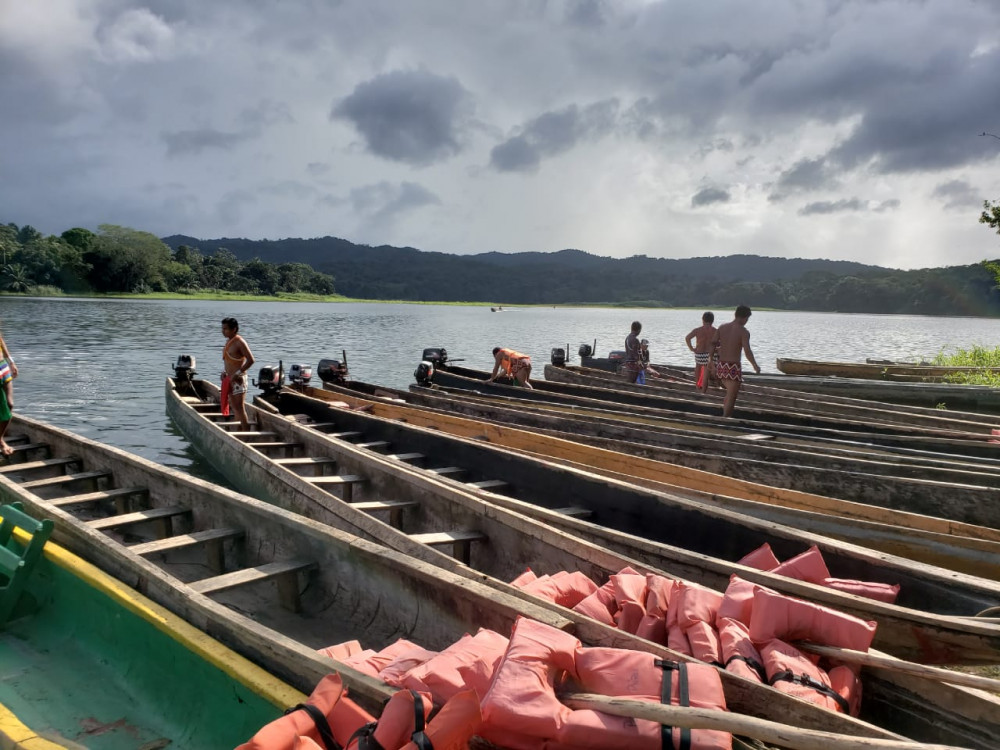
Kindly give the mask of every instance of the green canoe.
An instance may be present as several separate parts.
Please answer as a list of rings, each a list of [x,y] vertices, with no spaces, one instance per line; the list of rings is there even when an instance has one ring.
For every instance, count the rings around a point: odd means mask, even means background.
[[[305,696],[107,574],[49,541],[29,573],[9,619],[0,626],[0,746],[40,750],[87,747],[113,750],[143,748],[232,748],[249,738],[264,724],[281,715],[283,709],[303,701]],[[15,562],[25,551],[31,537],[19,529],[0,552],[1,560]],[[0,515],[9,520],[18,513],[3,505]]]

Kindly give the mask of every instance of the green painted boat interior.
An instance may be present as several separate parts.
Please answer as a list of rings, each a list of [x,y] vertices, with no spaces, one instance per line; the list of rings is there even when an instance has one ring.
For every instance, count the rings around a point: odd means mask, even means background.
[[[280,709],[143,618],[44,555],[31,575],[14,615],[0,634],[0,703],[36,734],[60,745],[111,750],[171,748],[231,748],[249,739],[262,726],[281,715]],[[20,553],[17,541],[7,547]]]

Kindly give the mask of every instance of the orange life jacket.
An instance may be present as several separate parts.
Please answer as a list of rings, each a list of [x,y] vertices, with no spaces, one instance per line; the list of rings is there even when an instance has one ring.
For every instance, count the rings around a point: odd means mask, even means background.
[[[574,636],[542,623],[520,617],[515,622],[507,650],[495,672],[492,682],[481,704],[483,723],[480,733],[485,739],[501,746],[511,746],[506,736],[513,727],[520,734],[541,739],[554,737],[572,712],[555,695],[554,683],[564,670],[575,676],[575,653],[581,644]]]
[[[460,692],[451,698],[430,722],[425,733],[435,750],[467,750],[468,742],[478,729],[482,721],[479,698],[473,690]],[[402,750],[421,750],[414,741],[403,746]]]
[[[766,543],[761,546],[738,561],[738,564],[760,570],[767,571],[772,570],[780,564],[773,552],[769,544]]]
[[[762,645],[761,654],[770,684],[778,690],[790,694],[807,701],[841,713],[851,713],[851,700],[834,689],[829,675],[813,663],[812,659],[793,646],[779,639],[774,639]]]
[[[900,584],[889,584],[878,582],[867,582],[835,578],[826,578],[821,583],[826,586],[837,590],[891,604],[895,603],[900,589]]]
[[[744,623],[727,618],[722,618],[719,622],[720,647],[722,651],[723,663],[727,671],[757,682],[767,682],[767,677],[761,655],[749,638],[749,630]]]
[[[521,586],[524,591],[537,595],[562,606],[572,608],[597,590],[598,586],[584,574],[578,571],[571,573],[561,571],[551,576],[542,576]]]
[[[500,362],[501,369],[505,371],[507,375],[510,375],[516,363],[521,360],[530,360],[529,356],[512,349],[505,348],[501,348],[498,354],[501,357]]]
[[[707,665],[663,661],[648,653],[614,648],[581,648],[576,653],[577,681],[582,691],[612,696],[642,699],[673,705],[722,710],[726,709],[723,687],[717,670]],[[699,750],[731,749],[731,734],[716,731],[676,729],[645,720],[624,720],[591,710],[577,710],[572,713],[561,732],[555,738],[560,745],[581,748],[627,748],[631,750],[655,750],[685,746]]]
[[[458,641],[406,674],[402,681],[403,687],[430,693],[437,704],[442,705],[459,693],[472,688],[480,698],[486,694],[497,666],[509,643],[507,637],[490,630],[482,629],[474,636],[466,634]]]
[[[306,703],[289,710],[285,715],[264,726],[246,743],[239,746],[236,750],[294,750],[299,737],[307,737],[323,746],[322,733],[329,729],[334,740],[341,746],[346,746],[356,731],[375,719],[347,697],[339,675],[331,674],[326,676],[319,682]]]
[[[814,545],[804,552],[782,563],[770,571],[773,573],[817,584],[830,577],[830,572],[827,567],[820,550]]]
[[[755,593],[750,628],[750,638],[758,646],[774,639],[789,640],[807,640],[815,643],[863,651],[869,650],[876,628],[876,622],[862,620],[851,615],[809,602],[782,595],[764,588],[758,588]]]
[[[730,577],[730,581],[718,610],[716,617],[717,627],[725,619],[731,619],[745,624],[749,624],[752,614],[754,592],[759,587],[755,584],[745,580],[734,574]]]

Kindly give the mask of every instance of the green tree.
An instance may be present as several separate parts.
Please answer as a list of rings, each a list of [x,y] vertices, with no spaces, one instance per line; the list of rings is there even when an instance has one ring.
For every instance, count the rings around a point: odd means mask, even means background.
[[[234,281],[240,272],[241,264],[234,254],[226,249],[222,248],[210,256],[205,257],[200,270],[200,286],[206,289],[231,290]]]
[[[104,292],[131,292],[137,289],[166,290],[166,282],[162,273],[171,259],[170,249],[153,234],[115,225],[104,224],[99,227],[100,231],[89,250],[84,253],[83,258],[91,267],[88,278],[96,290]]]
[[[61,234],[61,239],[69,245],[78,249],[81,253],[90,249],[96,239],[96,235],[92,232],[84,228],[75,227],[65,231]]]
[[[17,238],[17,226],[14,224],[0,225],[0,264],[6,266],[10,258],[16,251],[20,249],[20,244]]]
[[[5,288],[12,292],[27,292],[31,285],[31,279],[27,269],[22,265],[17,263],[13,263],[3,267],[3,276]]]
[[[979,219],[979,222],[987,225],[994,230],[1000,233],[1000,200],[994,203],[988,200],[984,202],[984,209]]]
[[[270,295],[276,294],[280,280],[278,271],[273,265],[262,261],[258,258],[254,258],[243,265],[240,275],[249,281],[251,286],[256,287],[261,294]]]
[[[30,242],[44,238],[43,237],[42,233],[30,225],[24,225],[17,231],[17,239],[22,245],[26,245]]]
[[[177,291],[189,289],[198,286],[198,275],[189,265],[175,261],[171,261],[164,267],[163,274],[168,291]]]

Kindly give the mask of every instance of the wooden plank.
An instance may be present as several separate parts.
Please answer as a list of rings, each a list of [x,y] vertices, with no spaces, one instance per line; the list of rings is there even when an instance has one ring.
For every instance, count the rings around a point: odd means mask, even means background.
[[[325,433],[330,437],[338,439],[345,440],[356,437],[362,437],[364,433],[359,431],[341,431],[343,432],[331,433]],[[311,425],[311,427],[315,427],[315,425]]]
[[[4,466],[0,467],[0,474],[7,474],[16,473],[22,471],[29,471],[70,465],[74,464],[81,465],[81,459],[75,456],[67,456],[47,459]]]
[[[67,475],[19,483],[22,487],[33,491],[40,489],[56,488],[84,481],[96,481],[103,478],[109,478],[113,475],[108,471],[98,470]]]
[[[488,537],[483,533],[473,530],[460,530],[458,531],[438,532],[415,534],[410,535],[411,539],[433,547],[451,545],[454,557],[469,566],[471,558],[471,543],[485,541]]]
[[[330,457],[299,457],[295,458],[283,458],[273,459],[274,463],[287,467],[298,466],[333,464],[337,464],[337,459]]]
[[[279,595],[283,607],[292,611],[299,611],[301,607],[298,594],[297,573],[317,567],[316,563],[308,560],[293,559],[291,560],[274,562],[255,567],[248,568],[193,582],[188,585],[197,592],[203,594],[219,593],[226,590],[272,579],[276,579],[279,586]]]
[[[465,483],[469,486],[478,489],[493,490],[502,488],[508,486],[508,482],[501,480],[492,479],[481,481]]]
[[[390,514],[390,525],[398,529],[402,527],[402,511],[407,508],[418,507],[421,503],[411,500],[399,500],[395,501],[368,501],[352,503],[352,507],[362,511],[371,513],[388,511]]]
[[[593,512],[590,509],[578,506],[569,506],[565,507],[552,509],[556,512],[568,516],[585,520],[589,519],[593,516]]]
[[[179,506],[170,506],[141,511],[86,521],[86,523],[91,529],[104,530],[116,529],[149,521],[157,521],[162,520],[168,522],[170,518],[180,515],[190,513],[190,508]],[[169,529],[166,533],[160,535],[169,536]]]
[[[342,488],[342,499],[346,502],[351,502],[353,495],[353,488],[355,484],[362,483],[368,481],[365,477],[358,475],[330,475],[328,476],[302,477],[305,481],[324,489],[328,487],[339,486]]]
[[[460,474],[468,472],[467,470],[461,467],[455,466],[445,466],[447,467],[431,468],[426,470],[429,472],[441,476],[447,476]]]
[[[409,453],[389,454],[385,457],[403,462],[410,461],[414,461],[426,458],[426,455],[418,452],[407,452]]]
[[[116,506],[119,513],[128,513],[128,498],[133,497],[147,497],[149,493],[148,488],[142,487],[125,487],[73,495],[47,500],[52,505],[58,507],[81,504],[95,503],[105,500],[115,500]]]
[[[244,530],[237,528],[223,527],[194,532],[189,534],[177,535],[158,540],[137,544],[129,545],[129,551],[139,555],[147,555],[183,549],[201,545],[214,540],[222,540],[239,538],[244,535]]]
[[[382,440],[378,440],[374,441],[356,443],[355,445],[360,448],[372,450],[375,450],[388,447],[392,444],[388,441]]]
[[[277,433],[265,431],[231,431],[229,434],[246,443],[261,442],[267,442],[274,438],[280,437]]]

